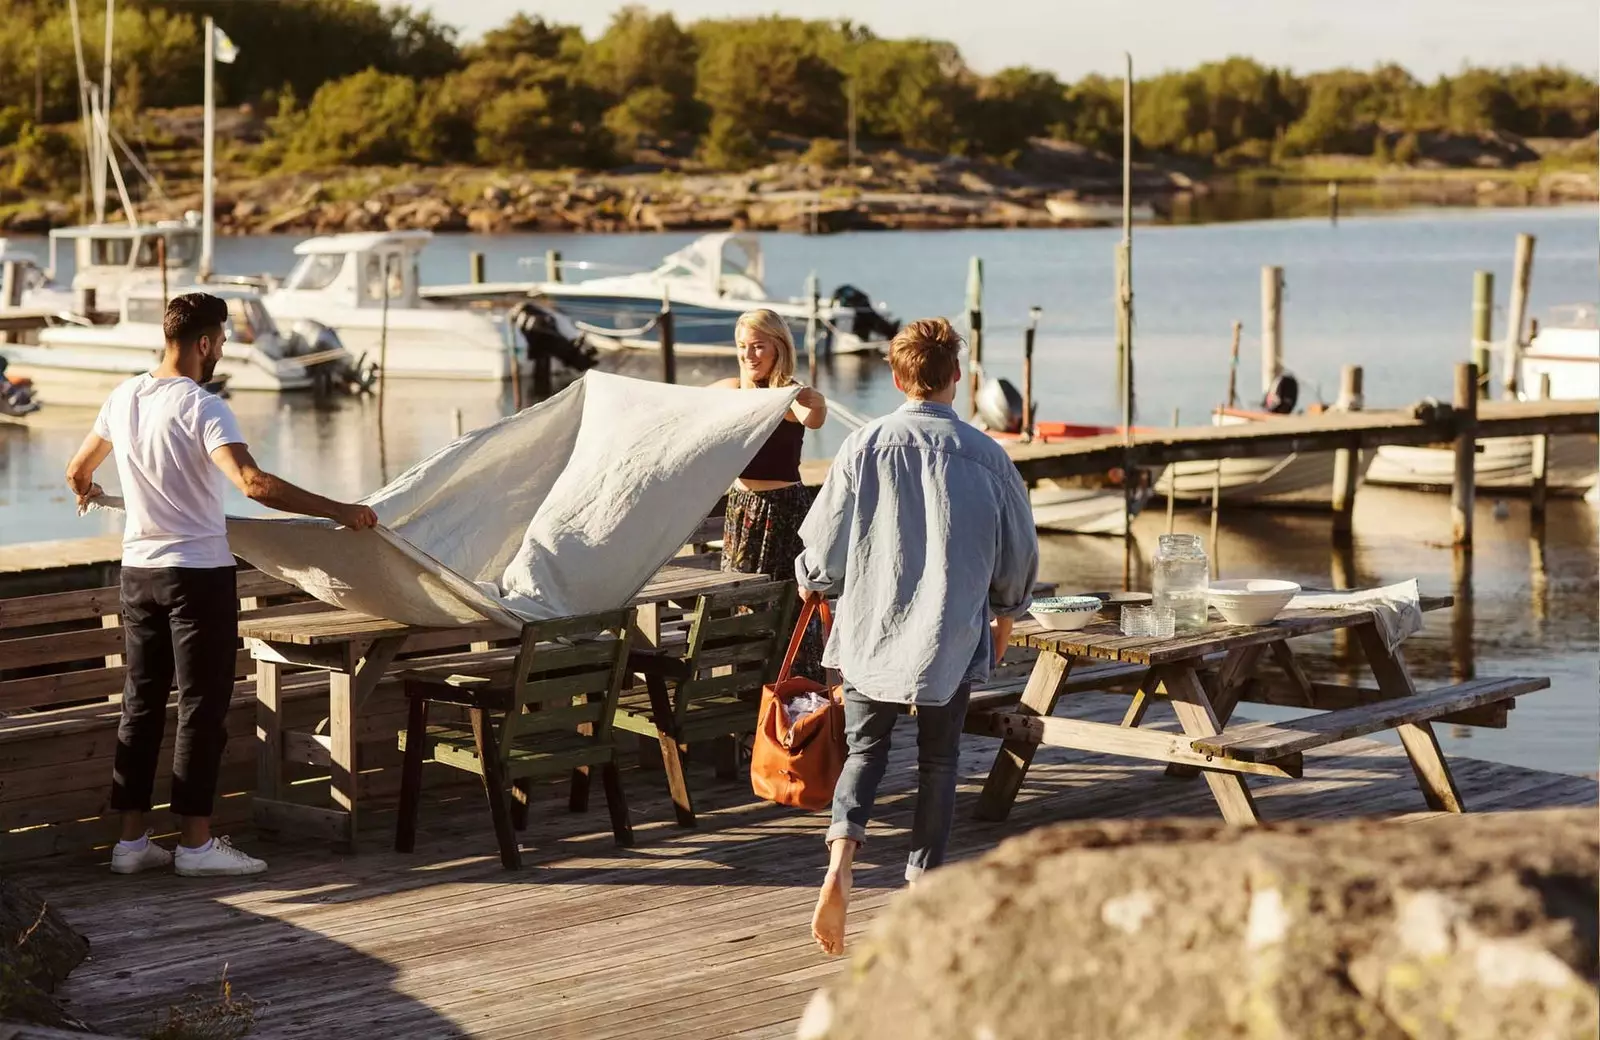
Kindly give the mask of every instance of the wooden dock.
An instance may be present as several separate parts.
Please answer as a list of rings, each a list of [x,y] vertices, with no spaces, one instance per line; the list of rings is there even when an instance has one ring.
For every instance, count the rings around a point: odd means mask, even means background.
[[[1178,462],[1280,455],[1292,453],[1374,449],[1386,445],[1452,445],[1462,431],[1458,416],[1424,420],[1397,409],[1286,416],[1240,425],[1175,427],[1137,430],[1130,439],[1114,434],[1035,443],[1012,440],[1003,444],[1025,480],[1031,481],[1097,474],[1125,465],[1162,466]],[[1600,401],[1533,401],[1479,401],[1473,431],[1476,439],[1541,435],[1600,433]],[[826,460],[809,460],[801,467],[807,483],[820,484],[830,463]]]
[[[59,992],[71,1012],[108,1032],[143,1035],[155,1015],[193,990],[210,991],[225,967],[234,992],[262,1002],[253,1036],[265,1040],[351,1036],[699,1040],[790,1037],[812,990],[842,966],[818,953],[809,937],[809,915],[825,863],[823,818],[756,803],[746,783],[698,776],[700,828],[675,828],[660,773],[625,771],[637,842],[633,850],[614,847],[604,811],[568,815],[562,786],[537,790],[520,874],[501,870],[482,795],[470,789],[425,810],[415,855],[388,852],[392,815],[370,814],[358,857],[337,856],[314,844],[249,844],[273,865],[264,878],[194,880],[162,875],[115,877],[98,861],[64,858],[18,872],[91,939],[93,954]],[[1165,777],[1160,766],[1043,748],[1007,823],[977,823],[972,813],[997,743],[970,736],[964,740],[952,858],[972,858],[1009,836],[1050,822],[1215,815],[1205,784]],[[1427,813],[1401,748],[1361,739],[1319,752],[1313,780],[1251,780],[1255,795],[1277,820],[1385,814],[1409,825],[1451,827],[1453,818]],[[900,889],[915,780],[914,731],[903,721],[870,840],[859,861],[852,942]],[[1469,809],[1480,812],[1597,804],[1593,780],[1457,758],[1451,761]],[[1085,694],[1068,699],[1073,716],[1116,722],[1127,706],[1126,696]]]

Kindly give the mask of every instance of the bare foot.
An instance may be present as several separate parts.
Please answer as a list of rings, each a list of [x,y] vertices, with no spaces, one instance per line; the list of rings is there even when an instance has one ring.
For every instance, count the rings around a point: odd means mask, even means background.
[[[843,870],[838,872],[830,871],[826,876],[820,892],[813,917],[812,928],[814,937],[825,953],[836,956],[844,953],[846,916],[852,880],[850,870]]]

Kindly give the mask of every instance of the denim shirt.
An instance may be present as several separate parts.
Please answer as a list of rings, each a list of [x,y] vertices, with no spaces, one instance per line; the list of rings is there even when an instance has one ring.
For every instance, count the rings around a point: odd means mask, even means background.
[[[804,547],[794,566],[800,587],[839,595],[836,622],[822,659],[871,700],[932,705],[947,703],[961,683],[987,680],[993,655],[988,623],[991,616],[1018,617],[1027,611],[1037,573],[1038,547],[1027,490],[1005,451],[988,435],[959,419],[951,406],[915,400],[854,432],[842,445],[800,532]]]

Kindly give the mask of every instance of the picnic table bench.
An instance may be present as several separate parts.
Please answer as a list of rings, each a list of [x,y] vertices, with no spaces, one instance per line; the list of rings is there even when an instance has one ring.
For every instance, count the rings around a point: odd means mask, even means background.
[[[1501,728],[1516,697],[1550,686],[1546,678],[1480,679],[1419,693],[1406,667],[1400,647],[1388,648],[1369,609],[1288,610],[1263,627],[1212,623],[1200,632],[1163,639],[1123,636],[1113,623],[1100,623],[1072,632],[1047,630],[1031,619],[1017,624],[1010,644],[1039,652],[1014,709],[1005,694],[975,700],[966,729],[1004,739],[977,806],[980,819],[1004,820],[1019,793],[1035,750],[1044,745],[1165,762],[1170,776],[1204,775],[1226,821],[1243,824],[1260,821],[1245,776],[1301,777],[1306,751],[1383,730],[1396,730],[1430,809],[1460,813],[1465,807],[1430,724],[1435,720]],[[1345,629],[1353,632],[1377,684],[1375,688],[1309,682],[1295,658],[1289,639]],[[1052,715],[1061,697],[1082,690],[1132,689],[1132,699],[1120,726]],[[1241,700],[1314,708],[1316,713],[1287,722],[1229,723]],[[1139,728],[1154,697],[1165,695],[1176,713],[1181,733]],[[1451,605],[1448,597],[1422,597],[1421,608],[1428,612]],[[1257,672],[1269,657],[1282,675],[1276,681]]]
[[[400,653],[470,644],[468,652],[426,659],[428,664],[483,664],[498,644],[517,640],[520,633],[497,623],[444,627],[415,626],[318,604],[322,609],[281,617],[240,620],[240,634],[247,639],[256,665],[257,737],[259,745],[257,788],[251,809],[258,829],[325,838],[344,848],[353,850],[361,796],[356,748],[364,735],[360,717],[362,706],[391,669]],[[663,608],[691,603],[700,596],[767,580],[763,575],[720,571],[715,553],[672,559],[628,604],[639,609],[637,639],[653,645],[660,640],[659,624]],[[328,716],[315,732],[294,731],[282,724],[280,700],[286,665],[325,671],[329,702]],[[285,764],[311,765],[329,769],[331,808],[288,801]],[[502,647],[498,652],[511,657],[516,649]],[[416,667],[420,662],[406,661],[403,667]]]

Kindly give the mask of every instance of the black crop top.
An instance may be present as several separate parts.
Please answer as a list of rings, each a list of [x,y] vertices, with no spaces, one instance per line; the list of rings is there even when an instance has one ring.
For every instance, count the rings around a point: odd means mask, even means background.
[[[754,480],[799,482],[801,478],[799,466],[805,429],[802,423],[785,418],[762,446],[740,475],[741,479]]]

